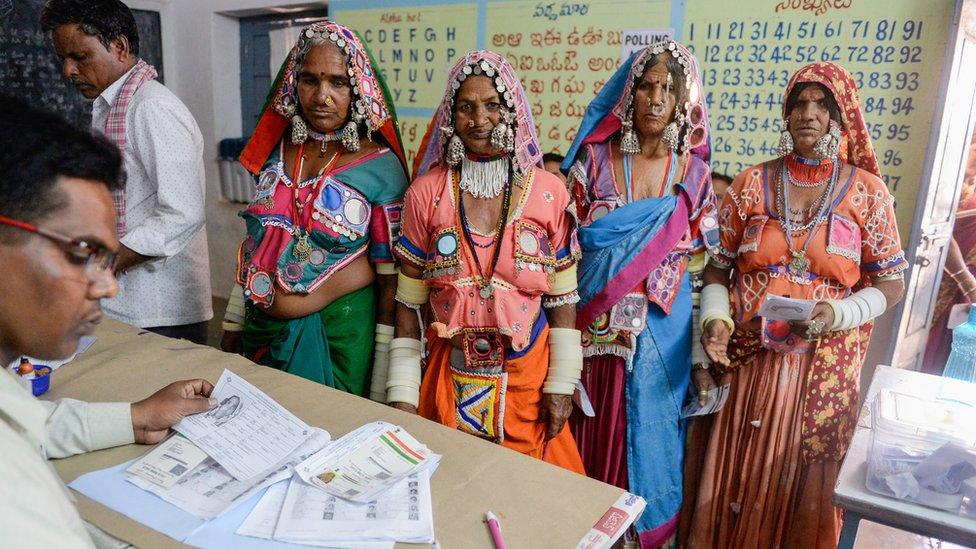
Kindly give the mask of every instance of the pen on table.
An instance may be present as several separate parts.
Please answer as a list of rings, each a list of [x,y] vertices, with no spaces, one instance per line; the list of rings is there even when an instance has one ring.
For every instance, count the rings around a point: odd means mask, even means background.
[[[493,542],[496,549],[505,549],[505,543],[503,539],[499,522],[496,516],[490,511],[486,511],[486,521],[489,527]]]

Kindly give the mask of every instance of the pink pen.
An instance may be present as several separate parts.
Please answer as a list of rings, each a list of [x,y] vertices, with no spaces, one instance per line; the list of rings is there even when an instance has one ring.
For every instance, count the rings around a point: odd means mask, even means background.
[[[505,543],[503,539],[499,522],[496,516],[489,510],[486,514],[486,520],[491,534],[495,549],[505,549]]]

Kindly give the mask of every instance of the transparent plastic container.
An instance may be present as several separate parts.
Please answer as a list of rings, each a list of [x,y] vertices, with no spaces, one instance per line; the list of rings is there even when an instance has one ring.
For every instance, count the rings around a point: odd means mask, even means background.
[[[943,373],[943,376],[970,382],[976,382],[976,307],[970,307],[968,321],[954,328],[952,337],[951,352]]]
[[[976,486],[976,465],[970,473],[967,464],[947,471],[947,477],[952,480],[962,477],[968,482],[954,483],[950,482],[932,483],[932,479],[918,473],[931,467],[934,461],[926,461],[938,450],[941,455],[952,454],[964,457],[958,461],[964,464],[968,455],[976,464],[976,408],[962,403],[922,398],[882,388],[872,405],[872,442],[868,453],[866,486],[873,492],[960,514],[976,515],[976,493],[971,494],[971,486]]]

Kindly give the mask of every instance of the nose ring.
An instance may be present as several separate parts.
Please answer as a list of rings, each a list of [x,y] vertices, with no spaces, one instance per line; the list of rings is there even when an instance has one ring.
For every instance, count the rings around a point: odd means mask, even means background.
[[[474,128],[475,126],[475,122],[472,118],[472,120],[469,120],[467,126],[470,128]]]
[[[327,106],[331,107],[335,105],[335,104],[333,100],[329,95],[325,99],[324,104]]]

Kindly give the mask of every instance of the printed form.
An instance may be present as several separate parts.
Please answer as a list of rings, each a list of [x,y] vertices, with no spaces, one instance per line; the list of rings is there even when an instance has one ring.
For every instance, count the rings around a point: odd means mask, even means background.
[[[133,484],[156,495],[162,499],[191,514],[203,519],[210,519],[218,516],[245,501],[265,487],[289,478],[295,466],[319,450],[330,441],[329,433],[321,429],[313,428],[313,435],[282,461],[268,468],[261,474],[246,480],[238,480],[231,475],[220,465],[210,458],[186,473],[170,487],[163,487],[153,482],[149,482],[141,472],[145,469],[137,462],[127,470],[126,479]],[[154,451],[140,460],[152,459]]]
[[[304,481],[330,494],[358,503],[364,503],[374,499],[379,494],[404,478],[439,461],[440,456],[433,453],[402,428],[385,422],[380,421],[365,425],[342,437],[296,467],[296,474]]]
[[[433,543],[433,523],[430,490],[430,469],[411,474],[377,498],[364,504],[355,504],[319,490],[294,477],[288,483],[284,482],[271,486],[236,532],[241,535],[299,543],[334,547],[349,544],[353,547],[382,547],[394,541],[409,543]]]
[[[274,400],[239,376],[225,369],[211,396],[218,400],[218,406],[209,412],[188,416],[173,427],[221,465],[225,471],[238,480],[246,480],[261,474],[271,466],[280,462],[293,452],[313,434],[311,428]]]

